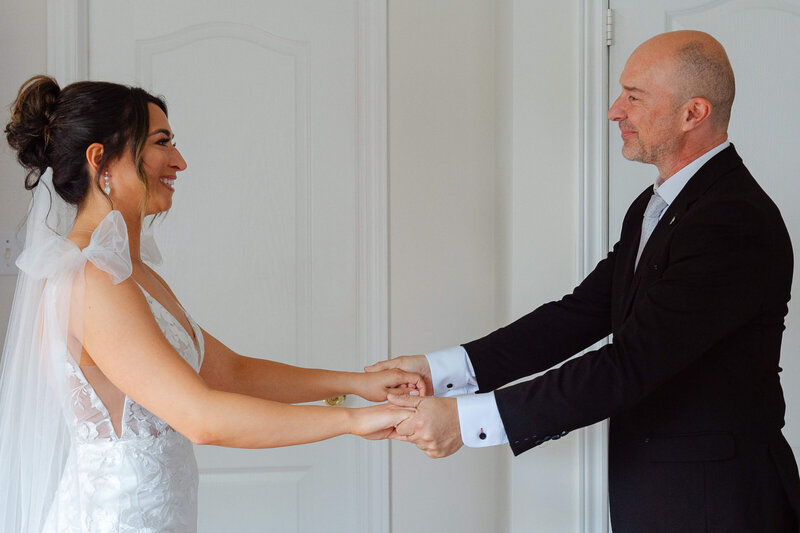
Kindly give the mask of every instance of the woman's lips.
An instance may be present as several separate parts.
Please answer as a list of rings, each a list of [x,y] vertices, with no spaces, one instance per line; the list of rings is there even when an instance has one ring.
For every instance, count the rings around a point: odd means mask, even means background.
[[[176,178],[175,177],[171,177],[165,176],[167,177],[161,177],[160,180],[163,185],[170,190],[174,192],[174,183]]]

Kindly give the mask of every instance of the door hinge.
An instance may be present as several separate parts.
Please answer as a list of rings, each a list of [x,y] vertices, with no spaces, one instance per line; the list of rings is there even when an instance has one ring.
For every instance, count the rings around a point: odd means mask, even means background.
[[[613,9],[609,8],[607,10],[606,33],[606,43],[608,47],[614,44],[614,13]]]

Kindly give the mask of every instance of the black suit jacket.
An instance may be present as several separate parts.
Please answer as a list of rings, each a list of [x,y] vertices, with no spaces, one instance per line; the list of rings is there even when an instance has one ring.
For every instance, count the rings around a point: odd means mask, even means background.
[[[548,369],[613,333],[612,343],[571,360],[533,380],[496,391],[497,405],[515,455],[576,429],[610,417],[609,454],[609,483],[612,524],[615,533],[797,531],[795,517],[800,515],[800,479],[791,449],[782,435],[785,405],[779,379],[780,344],[791,286],[793,259],[790,239],[778,209],[747,170],[732,145],[713,157],[692,177],[660,219],[645,247],[638,268],[634,271],[644,210],[653,191],[650,186],[633,202],[624,220],[618,244],[570,295],[540,307],[505,328],[465,345],[482,391],[493,390],[516,379]]]

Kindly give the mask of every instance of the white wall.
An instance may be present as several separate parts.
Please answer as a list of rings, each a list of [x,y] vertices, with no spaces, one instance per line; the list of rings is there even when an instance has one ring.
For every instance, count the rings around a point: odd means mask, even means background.
[[[576,281],[578,151],[578,14],[573,4],[528,0],[389,0],[389,94],[391,350],[393,354],[415,353],[471,340],[569,290]],[[578,455],[574,437],[547,444],[513,459],[507,446],[481,450],[464,449],[451,458],[433,461],[407,443],[392,443],[393,531],[417,530],[475,532],[578,532]],[[46,69],[45,0],[0,0],[0,68],[0,103],[7,107],[23,80]],[[4,140],[0,145],[0,232],[14,229],[24,216],[29,194],[22,187],[22,174]],[[13,293],[13,277],[0,277],[0,334],[4,333]]]
[[[44,73],[46,69],[45,8],[46,0],[27,0],[23,2],[12,0],[0,0],[0,62],[0,110],[0,129],[4,129],[10,117],[8,107],[13,101],[21,84],[34,74]],[[16,231],[24,220],[31,194],[22,187],[24,175],[3,135],[0,141],[0,231]],[[0,275],[0,346],[4,340],[16,280],[16,276]]]
[[[495,255],[494,192],[495,158],[494,8],[492,0],[389,0],[389,138],[391,349],[393,354],[420,353],[470,340],[489,332],[497,325],[495,307]],[[432,461],[409,443],[392,443],[392,487],[393,531],[446,531],[475,532],[496,531],[504,498],[500,489],[506,487],[503,462],[509,452],[507,447],[485,450],[465,449],[450,458]]]
[[[393,0],[389,4],[390,123],[391,347],[393,354],[416,353],[471,340],[547,301],[561,296],[575,285],[577,272],[577,187],[579,175],[578,11],[575,6],[528,0],[462,1]],[[481,450],[464,449],[450,459],[431,461],[405,443],[393,443],[393,531],[424,528],[434,531],[578,532],[578,450],[575,435],[513,458],[507,446]]]

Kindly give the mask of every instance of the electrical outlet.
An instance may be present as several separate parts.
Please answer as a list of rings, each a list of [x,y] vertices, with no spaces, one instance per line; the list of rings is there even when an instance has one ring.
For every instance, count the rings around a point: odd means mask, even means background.
[[[16,275],[18,271],[15,262],[22,250],[22,246],[17,237],[16,232],[0,232],[0,275]]]

